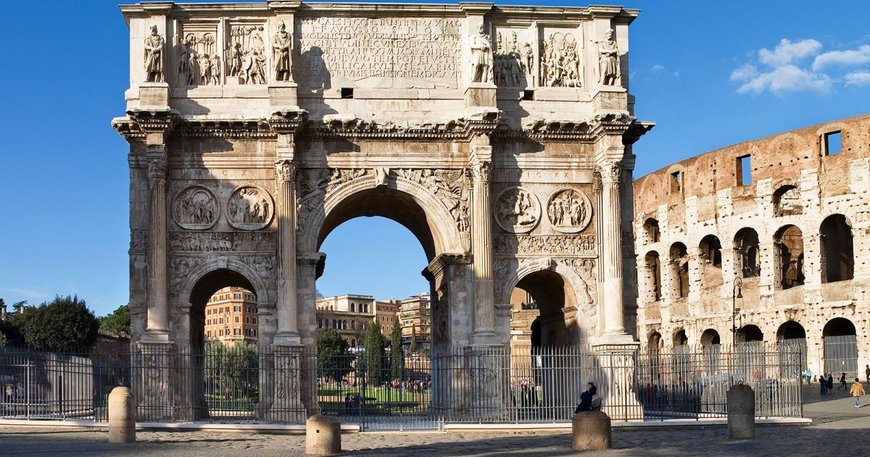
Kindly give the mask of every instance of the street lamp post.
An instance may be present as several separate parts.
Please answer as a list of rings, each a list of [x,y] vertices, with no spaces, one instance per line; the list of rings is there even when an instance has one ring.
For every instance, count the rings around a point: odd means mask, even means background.
[[[739,276],[734,278],[732,292],[732,311],[731,315],[732,325],[731,332],[732,330],[732,351],[736,351],[736,331],[737,331],[735,318],[737,313],[739,310],[736,306],[736,298],[742,298],[742,280]]]

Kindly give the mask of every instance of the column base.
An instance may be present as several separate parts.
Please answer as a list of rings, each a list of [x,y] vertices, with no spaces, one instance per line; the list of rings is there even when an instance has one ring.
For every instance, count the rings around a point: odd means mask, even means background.
[[[475,332],[472,336],[472,340],[473,346],[494,346],[498,345],[498,335],[493,331],[481,331]]]
[[[602,411],[614,420],[643,420],[643,407],[637,398],[637,394],[634,390],[634,375],[636,356],[640,344],[632,341],[630,335],[626,335],[629,343],[602,343],[600,339],[592,348],[599,365],[597,384],[602,400]],[[622,335],[612,335],[619,340]],[[607,336],[601,338],[607,340]]]
[[[276,345],[272,346],[274,361],[274,375],[272,388],[267,390],[261,391],[261,395],[271,395],[271,404],[266,412],[266,420],[271,422],[303,424],[307,417],[307,411],[301,400],[301,385],[303,346],[295,345]]]
[[[155,421],[174,420],[173,412],[176,408],[173,399],[173,379],[179,379],[173,374],[174,345],[168,342],[139,341],[133,349],[132,372],[133,392],[136,398],[137,409],[136,420],[141,421]]]
[[[273,346],[301,346],[302,342],[300,334],[297,332],[279,332],[274,335],[273,341]]]
[[[168,330],[146,330],[142,335],[140,339],[140,343],[170,343],[169,332]]]
[[[510,380],[508,375],[510,364],[510,357],[509,348],[501,345],[476,345],[465,348],[465,362],[470,382],[470,420],[482,422],[501,422],[507,418],[511,401],[509,397],[510,387]]]
[[[482,83],[472,83],[465,91],[465,97],[466,107],[497,107],[497,89],[494,84]]]
[[[268,85],[268,92],[271,107],[293,107],[298,109],[298,105],[297,84],[294,82],[281,82]]]

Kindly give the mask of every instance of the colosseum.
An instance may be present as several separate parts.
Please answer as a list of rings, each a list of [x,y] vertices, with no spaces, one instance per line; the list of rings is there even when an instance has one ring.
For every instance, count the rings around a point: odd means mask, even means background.
[[[638,294],[637,335],[649,350],[705,349],[746,345],[773,348],[789,344],[804,346],[802,363],[814,373],[829,372],[864,376],[865,366],[870,363],[870,154],[870,115],[862,115],[734,145],[678,162],[634,181]]]

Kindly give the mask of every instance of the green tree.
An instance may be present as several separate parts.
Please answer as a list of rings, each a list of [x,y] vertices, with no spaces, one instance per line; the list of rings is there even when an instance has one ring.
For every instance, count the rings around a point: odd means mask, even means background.
[[[410,345],[409,350],[410,353],[413,354],[416,352],[417,344],[415,325],[412,322],[412,328]]]
[[[205,379],[207,388],[210,392],[226,399],[232,398],[243,398],[256,399],[258,395],[259,360],[256,346],[252,343],[242,342],[226,345],[220,342],[215,342],[205,345]]]
[[[99,325],[94,315],[87,307],[85,301],[80,299],[76,296],[68,296],[64,297],[56,296],[54,300],[34,308],[29,307],[21,309],[16,315],[16,320],[20,321],[19,326],[26,345],[34,349],[53,351],[68,351],[83,350],[89,348],[96,339]]]
[[[100,330],[115,335],[130,335],[130,327],[131,323],[129,305],[122,305],[116,309],[113,313],[99,318]]]
[[[322,328],[315,331],[317,350],[317,373],[319,378],[330,378],[336,382],[340,382],[348,373],[352,371],[352,363],[354,358],[348,351],[348,344],[340,335],[336,330],[329,328]]]
[[[364,356],[367,382],[372,385],[380,385],[382,382],[381,374],[384,357],[384,347],[385,343],[379,323],[376,321],[368,327],[364,335],[364,344],[365,352]]]
[[[391,379],[401,379],[401,373],[403,357],[402,356],[402,347],[400,322],[397,315],[394,319],[390,335],[390,357]]]

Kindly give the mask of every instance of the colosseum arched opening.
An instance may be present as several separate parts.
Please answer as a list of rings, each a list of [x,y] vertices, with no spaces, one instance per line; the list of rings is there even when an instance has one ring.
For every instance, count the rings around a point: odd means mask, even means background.
[[[822,248],[821,254],[822,258],[822,282],[827,283],[853,279],[854,272],[853,239],[851,222],[842,214],[835,214],[825,218],[820,227],[820,233]]]
[[[857,360],[858,352],[856,329],[853,323],[849,319],[838,317],[828,321],[823,328],[824,362],[824,368],[826,373],[846,373],[848,379],[859,377]]]
[[[796,225],[788,225],[779,229],[774,236],[775,252],[775,263],[776,269],[774,270],[775,278],[774,284],[778,285],[782,289],[789,289],[793,287],[803,285],[805,280],[804,269],[804,244],[802,232]]]

